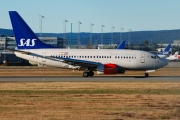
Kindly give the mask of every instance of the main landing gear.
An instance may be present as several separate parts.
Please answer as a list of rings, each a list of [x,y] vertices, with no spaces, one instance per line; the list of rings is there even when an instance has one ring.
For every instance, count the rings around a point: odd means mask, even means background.
[[[149,74],[147,73],[145,73],[145,77],[149,77]]]
[[[84,71],[83,73],[83,77],[93,77],[94,76],[94,72],[91,70],[89,71]]]

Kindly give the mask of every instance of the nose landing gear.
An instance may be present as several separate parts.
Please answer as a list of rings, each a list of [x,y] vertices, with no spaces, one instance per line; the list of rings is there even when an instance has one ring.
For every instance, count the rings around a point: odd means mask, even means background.
[[[149,74],[147,73],[145,73],[145,77],[149,77]]]

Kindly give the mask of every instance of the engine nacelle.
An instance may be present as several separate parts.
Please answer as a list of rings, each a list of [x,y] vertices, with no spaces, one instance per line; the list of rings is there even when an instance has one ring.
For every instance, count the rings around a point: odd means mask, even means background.
[[[117,74],[118,72],[118,66],[115,64],[107,63],[109,64],[99,64],[97,67],[97,74]]]

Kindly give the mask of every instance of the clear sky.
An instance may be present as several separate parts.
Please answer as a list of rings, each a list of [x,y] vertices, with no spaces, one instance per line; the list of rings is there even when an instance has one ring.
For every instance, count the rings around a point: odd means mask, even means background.
[[[111,32],[112,25],[114,27],[114,32],[120,32],[121,28],[124,28],[123,32],[127,32],[131,29],[132,31],[165,30],[180,29],[180,0],[0,0],[0,28],[12,29],[9,17],[8,11],[17,11],[28,24],[35,33],[40,31],[39,15],[46,16],[42,20],[43,32],[58,33],[64,33],[64,27],[63,20],[69,20],[66,24],[66,32],[70,32],[70,24],[73,23],[73,32],[78,32],[78,21],[83,22],[80,26],[80,32],[90,32],[90,23],[93,23],[92,31],[97,33],[101,33],[101,25],[104,25],[103,32]]]

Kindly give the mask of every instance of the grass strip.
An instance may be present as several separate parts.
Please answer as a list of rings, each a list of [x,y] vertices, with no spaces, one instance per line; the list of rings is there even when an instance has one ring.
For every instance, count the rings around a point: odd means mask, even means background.
[[[65,91],[57,90],[0,90],[0,94],[21,94],[30,95],[34,94],[32,95],[41,94],[52,94],[50,95],[55,94],[147,94],[164,95],[169,95],[167,94],[174,95],[180,95],[180,89],[146,89],[140,90],[134,89],[136,90],[130,89],[132,90],[126,89],[96,89],[90,90],[86,89],[88,90],[63,90]]]

